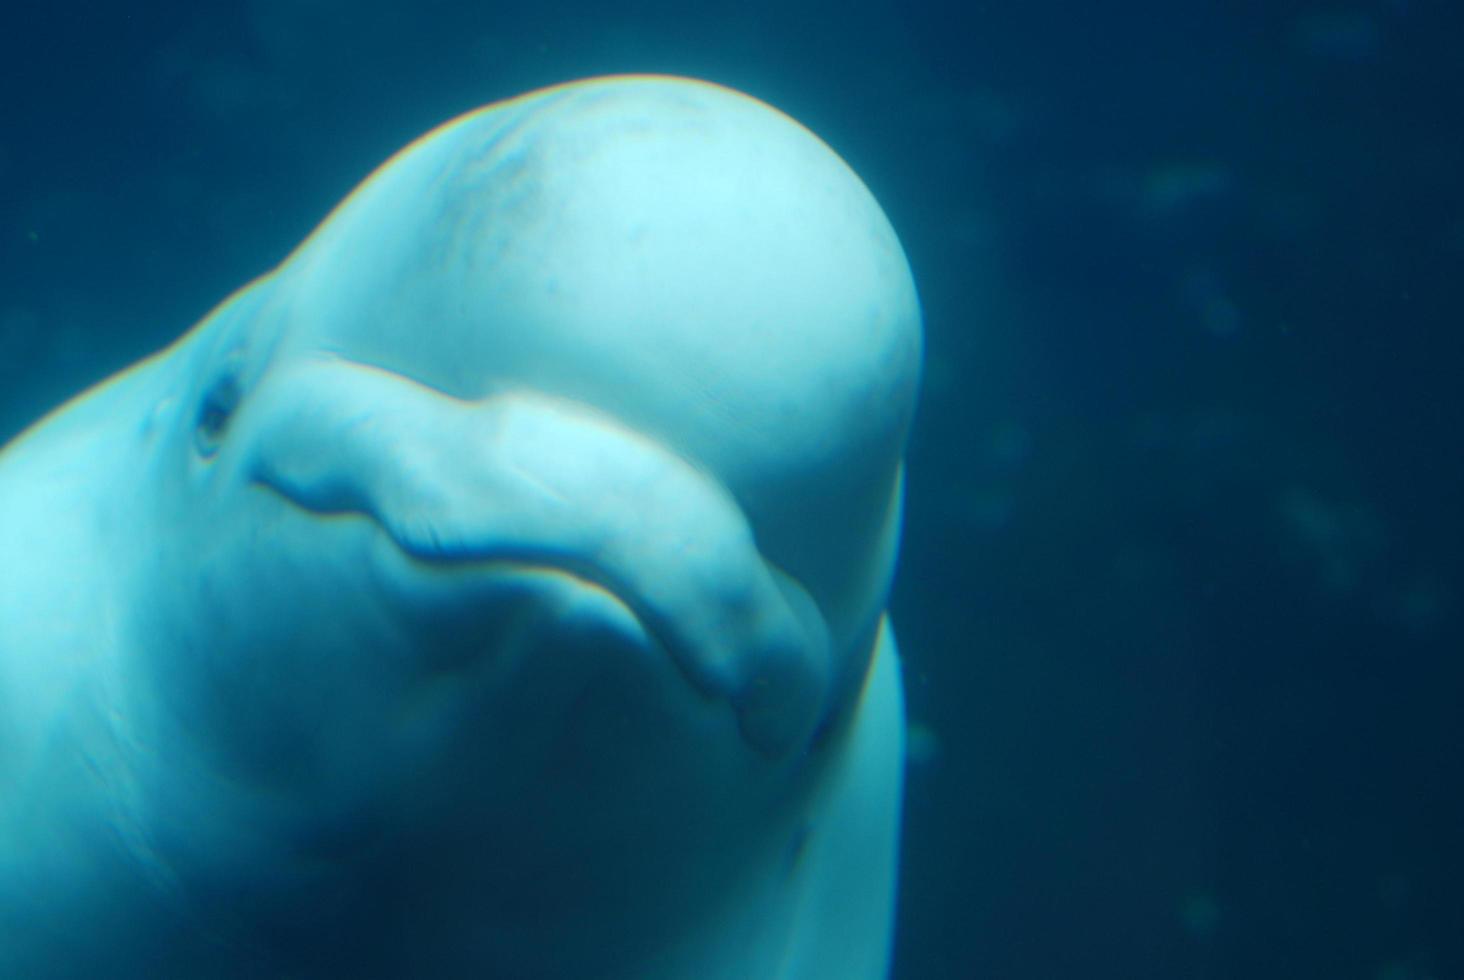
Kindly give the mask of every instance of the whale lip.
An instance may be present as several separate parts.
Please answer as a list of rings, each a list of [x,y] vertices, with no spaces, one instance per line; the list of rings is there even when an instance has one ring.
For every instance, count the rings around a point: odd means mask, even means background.
[[[409,536],[367,507],[323,508],[290,492],[290,487],[257,472],[252,481],[305,515],[337,517],[351,514],[368,522],[383,542],[415,572],[551,574],[612,599],[647,642],[667,656],[692,690],[709,701],[726,701],[735,712],[740,733],[752,750],[769,759],[780,759],[796,746],[807,743],[824,719],[828,631],[815,602],[795,580],[773,569],[784,616],[797,623],[798,635],[789,637],[787,629],[777,630],[754,648],[733,651],[759,661],[755,669],[734,661],[727,651],[713,649],[707,638],[677,627],[675,617],[605,565],[566,549],[484,541],[473,544],[457,541],[449,543],[434,535]],[[427,591],[439,594],[442,586],[433,582]]]
[[[438,570],[466,570],[491,566],[560,574],[614,599],[651,643],[666,653],[692,688],[708,699],[728,701],[736,713],[741,734],[760,754],[772,758],[784,756],[793,746],[807,742],[823,719],[825,679],[821,670],[807,671],[810,661],[822,668],[828,660],[828,629],[813,599],[795,580],[773,569],[781,612],[797,624],[795,635],[784,629],[769,630],[751,648],[734,651],[744,659],[755,658],[758,666],[750,670],[745,663],[725,663],[726,652],[713,649],[704,636],[680,628],[672,612],[660,608],[653,597],[642,594],[608,567],[589,558],[560,549],[517,546],[446,546],[436,541],[426,544],[403,539],[388,528],[384,530],[401,555],[417,566]],[[781,618],[760,610],[765,618]]]
[[[486,545],[479,548],[442,546],[436,543],[426,546],[399,536],[372,515],[365,515],[380,527],[402,557],[415,567],[437,571],[466,572],[508,569],[515,571],[556,573],[584,587],[596,590],[609,596],[629,614],[649,639],[679,660],[677,638],[656,626],[656,616],[649,613],[646,603],[607,569],[598,566],[593,562],[552,548],[510,547]]]
[[[305,360],[278,374],[239,419],[246,441],[237,454],[243,481],[263,486],[304,512],[322,516],[360,515],[372,522],[407,560],[437,569],[504,562],[562,570],[615,595],[656,639],[700,694],[732,703],[746,738],[765,754],[780,755],[809,738],[825,712],[832,672],[828,628],[809,592],[764,557],[746,513],[717,477],[662,443],[587,405],[522,389],[465,402],[392,371],[338,358]]]

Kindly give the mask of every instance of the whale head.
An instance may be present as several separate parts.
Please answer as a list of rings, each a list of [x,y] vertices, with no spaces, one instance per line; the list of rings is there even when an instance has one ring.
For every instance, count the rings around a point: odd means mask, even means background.
[[[590,909],[637,858],[633,840],[688,854],[731,840],[725,859],[665,872],[655,916],[767,843],[762,823],[787,833],[808,773],[840,733],[864,682],[892,575],[901,501],[901,456],[920,372],[920,313],[909,269],[895,234],[867,189],[835,154],[800,125],[760,102],[708,83],[629,76],[560,86],[456,119],[415,142],[373,173],[281,266],[231,297],[165,356],[147,431],[159,492],[150,500],[160,537],[139,561],[150,586],[131,625],[162,684],[139,705],[159,742],[187,738],[199,774],[158,830],[159,850],[188,854],[202,881],[258,875],[259,894],[277,894],[280,862],[259,859],[283,837],[308,858],[290,866],[301,896],[340,886],[332,856],[363,841],[436,853],[429,840],[495,840],[466,860],[515,896],[453,900],[485,921],[521,920],[525,908]],[[248,812],[250,818],[199,831],[200,813]],[[304,900],[276,916],[286,932],[301,920]]]

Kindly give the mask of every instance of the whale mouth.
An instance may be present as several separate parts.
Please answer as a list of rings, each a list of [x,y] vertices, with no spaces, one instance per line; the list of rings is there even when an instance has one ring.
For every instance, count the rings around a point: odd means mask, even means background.
[[[771,596],[683,595],[651,590],[589,557],[546,547],[496,547],[488,542],[477,548],[427,549],[397,538],[374,514],[369,516],[413,572],[427,575],[426,590],[457,594],[445,600],[458,607],[501,592],[547,598],[546,579],[575,593],[574,630],[582,629],[586,593],[605,600],[591,603],[598,623],[666,655],[691,688],[704,699],[727,702],[735,711],[742,736],[759,752],[775,758],[809,737],[822,717],[822,699],[809,666],[827,659],[827,629],[814,602],[797,582],[775,569],[769,569],[778,594]],[[564,612],[564,591],[554,589],[556,613]],[[403,578],[393,573],[392,582],[401,587]],[[413,598],[422,598],[413,581]],[[608,614],[606,601],[617,611]],[[442,575],[451,576],[445,588]]]
[[[289,387],[264,397],[253,421],[248,479],[311,515],[361,514],[381,529],[403,559],[423,570],[461,574],[496,568],[559,573],[614,598],[702,695],[730,703],[744,738],[761,754],[776,757],[808,743],[825,713],[831,673],[828,629],[816,604],[802,586],[762,557],[743,512],[720,483],[662,445],[579,405],[524,392],[465,403],[384,370],[328,360],[294,370],[306,374],[276,382]]]
[[[776,759],[810,738],[823,718],[822,678],[814,672],[829,659],[827,629],[814,601],[797,582],[769,565],[766,573],[776,587],[776,596],[750,594],[708,594],[692,597],[641,591],[632,579],[587,557],[548,546],[534,547],[515,542],[446,548],[398,536],[399,529],[378,513],[353,509],[319,508],[266,478],[255,482],[306,514],[331,517],[354,513],[374,525],[412,572],[428,576],[407,586],[402,575],[390,574],[393,585],[408,592],[417,604],[440,609],[444,602],[457,607],[487,592],[534,593],[523,581],[550,577],[579,591],[604,596],[622,612],[620,628],[632,623],[636,639],[664,653],[701,698],[725,701],[733,708],[742,737],[761,754]]]

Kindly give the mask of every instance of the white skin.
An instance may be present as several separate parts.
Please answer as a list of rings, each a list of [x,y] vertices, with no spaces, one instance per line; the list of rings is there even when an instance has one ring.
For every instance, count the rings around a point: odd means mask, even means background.
[[[762,104],[708,85],[663,79],[618,79],[560,87],[462,118],[395,156],[277,270],[233,296],[179,343],[52,416],[0,456],[0,969],[130,977],[300,973],[684,977],[874,977],[886,969],[899,794],[900,720],[893,640],[881,622],[898,536],[901,451],[919,375],[919,312],[903,253],[869,192],[816,138]]]

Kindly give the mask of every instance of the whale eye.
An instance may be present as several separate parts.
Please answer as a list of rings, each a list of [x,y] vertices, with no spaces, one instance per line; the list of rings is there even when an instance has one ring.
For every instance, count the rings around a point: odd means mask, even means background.
[[[238,378],[231,372],[222,376],[212,384],[206,392],[200,406],[195,428],[195,439],[198,452],[204,456],[212,456],[218,449],[227,431],[229,423],[241,397]]]

